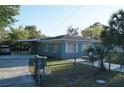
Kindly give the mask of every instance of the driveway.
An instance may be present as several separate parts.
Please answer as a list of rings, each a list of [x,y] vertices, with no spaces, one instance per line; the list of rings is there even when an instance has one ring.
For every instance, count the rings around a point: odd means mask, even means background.
[[[29,70],[28,62],[29,58],[33,57],[32,56],[28,56],[12,55],[13,56],[9,55],[11,56],[0,56],[0,86],[2,87],[6,86],[11,87],[30,87],[37,86],[36,83]]]

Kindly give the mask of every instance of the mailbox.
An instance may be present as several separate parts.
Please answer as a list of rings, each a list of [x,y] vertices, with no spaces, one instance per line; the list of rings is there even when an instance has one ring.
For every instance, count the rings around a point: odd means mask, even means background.
[[[35,55],[34,57],[29,59],[29,69],[36,81],[38,80],[37,70],[38,71],[40,69],[44,69],[44,68],[46,65],[46,60],[45,62],[46,57],[42,56]]]

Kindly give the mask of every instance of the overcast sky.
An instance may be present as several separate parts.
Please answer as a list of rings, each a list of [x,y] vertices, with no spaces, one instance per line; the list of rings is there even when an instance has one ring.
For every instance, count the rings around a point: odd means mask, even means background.
[[[108,20],[109,20],[112,13],[115,12],[120,9],[124,9],[124,6],[71,6],[65,6],[53,5],[55,6],[50,5],[46,6],[46,5],[37,6],[39,5],[30,6],[32,5],[29,5],[25,6],[21,6],[20,13],[20,15],[15,18],[19,21],[15,23],[14,27],[18,27],[20,25],[26,26],[27,25],[36,25],[39,30],[41,30],[41,32],[48,36],[55,36],[59,35],[66,34],[67,27],[71,25],[73,25],[73,27],[80,27],[78,28],[83,29],[91,25],[96,22],[99,22],[106,25],[108,24]]]

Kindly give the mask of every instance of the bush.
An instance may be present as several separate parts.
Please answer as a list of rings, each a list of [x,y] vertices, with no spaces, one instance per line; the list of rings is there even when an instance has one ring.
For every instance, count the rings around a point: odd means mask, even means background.
[[[124,75],[120,74],[118,74],[112,78],[108,83],[108,86],[115,87],[113,86],[120,87],[124,87]]]
[[[118,63],[118,60],[117,62],[119,55],[119,53],[114,53],[116,52],[112,53],[111,54],[111,59],[112,63]]]
[[[123,64],[124,58],[124,54],[122,53],[114,52],[109,55],[111,55],[111,59],[112,63],[119,64]]]

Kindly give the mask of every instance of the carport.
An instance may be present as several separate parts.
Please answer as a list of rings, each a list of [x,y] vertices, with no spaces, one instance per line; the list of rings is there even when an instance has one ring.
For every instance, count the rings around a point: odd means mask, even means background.
[[[26,43],[30,46],[27,46],[27,50],[28,54],[37,54],[38,50],[37,52],[38,45],[38,41],[40,41],[40,39],[29,39],[27,40],[18,40],[16,43],[16,53],[20,55],[24,54],[23,53],[23,49],[24,43]]]

